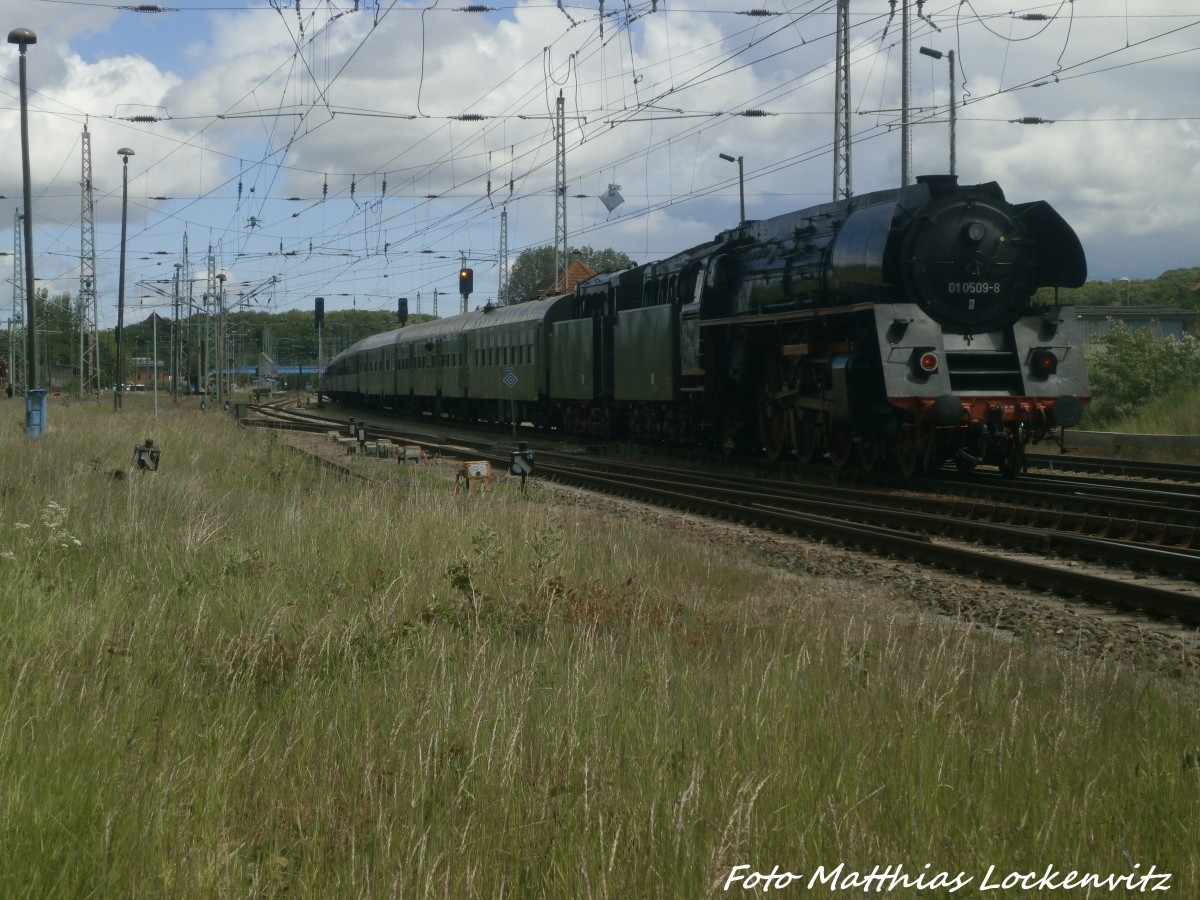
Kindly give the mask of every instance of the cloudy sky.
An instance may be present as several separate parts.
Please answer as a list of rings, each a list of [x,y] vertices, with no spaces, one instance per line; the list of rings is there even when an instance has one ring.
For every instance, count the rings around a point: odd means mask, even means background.
[[[231,302],[274,311],[312,308],[313,296],[326,297],[326,308],[393,309],[406,296],[413,311],[458,312],[457,269],[464,255],[476,272],[472,309],[496,295],[502,209],[507,209],[509,255],[554,241],[555,105],[563,94],[566,126],[567,224],[571,244],[615,248],[645,262],[709,239],[738,219],[738,169],[718,154],[744,157],[746,217],[763,218],[827,201],[833,192],[834,0],[498,0],[476,5],[457,0],[166,0],[153,4],[68,0],[0,0],[6,28],[31,28],[39,39],[27,52],[35,264],[39,286],[75,295],[80,280],[82,133],[90,135],[100,327],[115,325],[123,147],[135,151],[129,160],[127,300],[135,320],[159,304],[180,262],[200,297],[211,269],[224,275]],[[916,175],[949,171],[949,60],[919,55],[918,47],[955,52],[957,172],[962,182],[998,181],[1012,201],[1048,200],[1075,226],[1088,253],[1090,279],[1151,278],[1170,268],[1200,265],[1200,10],[1191,0],[909,0],[911,41],[912,171]],[[900,184],[901,14],[886,0],[851,0],[852,190],[857,194]],[[0,80],[0,253],[0,318],[10,314],[14,214],[22,205],[18,47],[6,43]],[[616,184],[625,202],[610,213],[600,197]]]

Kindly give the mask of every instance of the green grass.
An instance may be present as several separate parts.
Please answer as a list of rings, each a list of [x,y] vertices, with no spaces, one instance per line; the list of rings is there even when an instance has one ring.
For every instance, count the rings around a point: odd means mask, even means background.
[[[1200,390],[1191,389],[1178,391],[1168,396],[1150,401],[1134,415],[1121,420],[1105,430],[1129,433],[1185,435],[1200,435]]]
[[[2,407],[0,507],[0,896],[175,896],[694,897],[719,893],[733,865],[811,873],[817,866],[965,872],[974,882],[952,896],[973,896],[986,870],[1130,872],[1134,863],[1172,873],[1173,897],[1200,891],[1200,736],[1194,687],[1000,640],[954,625],[887,613],[887,588],[776,572],[683,536],[500,488],[479,497],[453,496],[450,482],[413,469],[362,460],[397,477],[388,490],[350,483],[303,462],[266,433],[236,428],[227,417],[161,401],[156,423],[146,398],[134,398],[117,417],[106,406],[51,407],[44,439],[23,437],[19,400]],[[112,479],[147,435],[164,451],[160,473]]]

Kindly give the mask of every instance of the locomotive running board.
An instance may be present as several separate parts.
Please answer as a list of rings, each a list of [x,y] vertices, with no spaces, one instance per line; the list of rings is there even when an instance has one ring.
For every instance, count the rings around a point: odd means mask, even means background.
[[[700,327],[709,327],[735,325],[744,326],[769,326],[784,323],[870,311],[878,305],[870,301],[857,304],[819,309],[796,310],[782,313],[747,315],[714,319],[700,319]]]

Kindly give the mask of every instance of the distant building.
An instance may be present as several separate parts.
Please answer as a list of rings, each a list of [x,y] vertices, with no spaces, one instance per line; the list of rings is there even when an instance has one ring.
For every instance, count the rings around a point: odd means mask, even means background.
[[[556,282],[556,274],[552,274],[545,277],[536,284],[533,297],[528,299],[533,299],[572,292],[578,284],[591,278],[598,273],[586,263],[578,259],[572,259],[568,265],[566,273],[566,285],[562,286]]]
[[[1114,322],[1122,322],[1134,329],[1152,329],[1159,338],[1176,337],[1196,333],[1197,311],[1178,308],[1157,307],[1081,306],[1075,308],[1085,341],[1105,333],[1110,330]]]
[[[131,384],[146,386],[157,380],[160,384],[169,380],[164,361],[143,357],[134,357],[133,362],[133,371],[131,377]]]

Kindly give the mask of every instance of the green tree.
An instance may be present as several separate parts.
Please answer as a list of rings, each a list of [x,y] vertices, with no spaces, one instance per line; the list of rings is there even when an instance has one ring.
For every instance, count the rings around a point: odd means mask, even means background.
[[[1158,338],[1151,329],[1135,329],[1117,321],[1109,331],[1089,340],[1089,374],[1093,398],[1088,414],[1088,424],[1094,427],[1112,422],[1132,414],[1148,401],[1177,391],[1200,386],[1200,340],[1193,336]]]
[[[1154,279],[1116,279],[1109,281],[1089,281],[1079,288],[1059,290],[1058,300],[1064,305],[1129,307],[1152,306],[1176,307],[1188,309],[1200,309],[1200,291],[1195,290],[1200,281],[1200,267],[1168,270]],[[1050,288],[1042,288],[1036,294],[1035,303],[1048,306],[1054,302],[1054,291]]]
[[[524,250],[520,253],[510,271],[508,289],[500,294],[499,301],[503,306],[537,298],[537,286],[539,282],[555,274],[555,250],[553,246],[548,245]],[[598,250],[588,246],[569,248],[568,260],[582,260],[598,273],[618,271],[635,265],[634,261],[624,253],[608,248]]]

